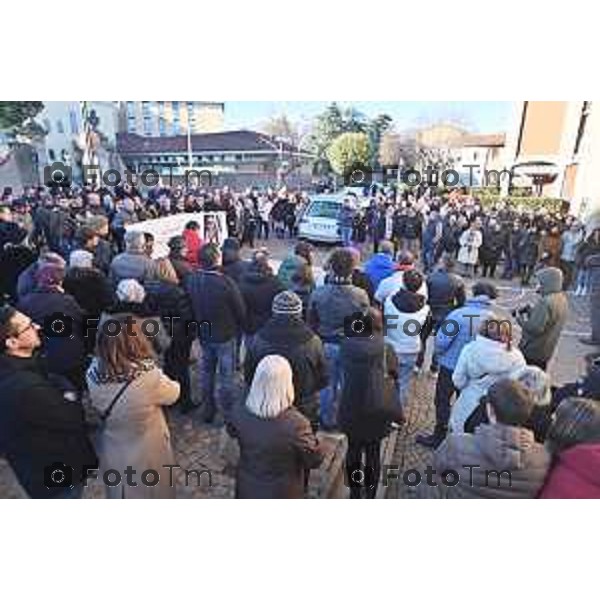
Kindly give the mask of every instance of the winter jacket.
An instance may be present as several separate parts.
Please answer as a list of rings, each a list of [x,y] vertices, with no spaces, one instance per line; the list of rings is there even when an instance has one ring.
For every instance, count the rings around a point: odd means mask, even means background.
[[[356,313],[366,314],[369,307],[369,298],[365,291],[349,283],[325,283],[324,285],[317,287],[310,297],[307,317],[309,322],[318,333],[324,342],[340,342],[345,335],[344,326],[345,319],[350,318]]]
[[[182,235],[186,248],[186,259],[194,269],[199,267],[199,252],[203,244],[203,243],[197,231],[185,229]]]
[[[313,423],[318,423],[319,398],[317,393],[328,385],[328,372],[321,339],[298,317],[279,315],[274,315],[255,335],[247,349],[244,364],[244,374],[246,383],[250,385],[257,367],[261,359],[270,354],[277,354],[287,359],[292,369],[295,398],[294,406]]]
[[[463,280],[460,276],[441,268],[434,271],[427,279],[427,286],[429,297],[428,301],[434,318],[443,318],[451,311],[464,305],[466,298],[465,285]]]
[[[227,261],[223,260],[222,273],[232,279],[238,285],[249,266],[248,262],[239,258],[233,260]]]
[[[396,354],[409,354],[418,353],[421,348],[420,332],[431,311],[422,295],[402,289],[386,300],[384,307],[385,338]]]
[[[185,280],[184,287],[190,296],[194,317],[199,324],[203,321],[210,323],[210,336],[206,337],[204,333],[206,327],[202,326],[199,333],[201,342],[211,342],[222,343],[235,338],[243,331],[246,326],[247,313],[245,303],[237,285],[232,279],[216,270],[203,270],[191,273]]]
[[[383,397],[391,388],[386,389],[385,381],[387,377],[385,361],[384,340],[380,334],[376,334],[372,337],[357,337],[344,339],[340,347],[340,365],[343,381],[338,414],[338,422],[342,431],[354,442],[369,442],[381,439],[387,435],[390,422],[389,416],[383,412]]]
[[[483,240],[481,231],[468,229],[461,234],[459,242],[460,244],[460,248],[457,259],[461,264],[473,265],[477,264],[479,256],[479,249],[482,244],[482,240]]]
[[[340,210],[339,217],[340,226],[343,227],[352,228],[354,223],[354,219],[356,212],[355,210],[348,206],[342,206]]]
[[[501,257],[502,251],[506,244],[506,237],[503,231],[499,231],[489,228],[483,233],[483,241],[480,250],[480,257],[482,262],[492,262],[490,263],[498,262]]]
[[[85,343],[84,339],[87,333],[84,312],[73,296],[57,291],[50,291],[36,290],[19,300],[17,308],[40,325],[50,325],[50,317],[65,315],[65,335],[58,336],[52,335],[45,335],[42,353],[47,362],[48,370],[53,373],[64,375],[70,375],[74,369],[82,366],[86,354]],[[72,336],[68,334],[70,328]]]
[[[245,303],[247,311],[247,316],[245,332],[249,334],[253,334],[265,324],[270,319],[273,299],[278,293],[284,290],[284,286],[280,283],[279,279],[271,273],[267,274],[260,271],[251,264],[242,277],[239,284],[239,288]]]
[[[534,266],[538,263],[540,256],[541,238],[539,234],[535,232],[523,231],[518,241],[517,254],[519,264],[525,266]]]
[[[568,302],[566,294],[562,290],[563,278],[562,273],[559,269],[551,267],[546,269],[542,269],[536,273],[541,289],[542,296],[531,310],[529,316],[518,312],[517,321],[522,328],[522,336],[519,347],[528,361],[547,362],[552,356],[558,343],[560,335],[566,321],[568,312]]]
[[[0,452],[9,462],[20,484],[31,498],[53,498],[66,488],[46,487],[44,480],[45,469],[55,463],[63,463],[72,468],[72,484],[78,484],[84,477],[87,468],[94,469],[97,465],[96,455],[86,432],[83,409],[80,402],[67,400],[58,386],[51,381],[42,366],[41,362],[34,358],[20,358],[3,355],[0,359],[0,385],[2,392],[0,399]]]
[[[137,487],[125,485],[126,477],[122,477],[123,485],[107,488],[107,495],[111,498],[174,498],[176,489],[170,485],[169,470],[163,466],[176,464],[171,446],[169,429],[161,407],[173,404],[179,397],[180,387],[178,383],[169,379],[158,367],[154,366],[140,373],[135,377],[114,406],[96,443],[99,459],[99,479],[108,469],[114,469],[123,474],[127,467],[133,467],[137,473],[134,477]],[[87,376],[91,404],[104,413],[124,384],[124,381],[103,381],[97,377],[96,365],[92,363]],[[141,474],[148,469],[155,469],[160,475],[159,484],[153,487],[142,485]]]
[[[24,246],[16,245],[18,246],[8,246],[2,250],[0,247],[0,273],[2,274],[0,278],[0,298],[6,297],[12,303],[16,302],[18,295],[17,291],[20,274],[36,261],[37,255],[30,249]]]
[[[401,268],[390,276],[382,280],[376,290],[374,298],[379,304],[384,305],[387,298],[393,295],[403,288],[403,278],[405,270],[411,270],[412,267],[407,268]],[[428,290],[426,281],[424,281],[418,292],[421,295],[427,300],[428,298]]]
[[[99,239],[98,243],[94,251],[93,266],[108,276],[113,258],[113,250],[111,245],[106,239]]]
[[[113,260],[110,267],[110,277],[115,288],[122,279],[134,279],[141,283],[155,278],[155,263],[147,255],[140,251],[136,252],[127,251],[116,256]]]
[[[467,344],[462,350],[452,376],[455,387],[460,390],[460,394],[452,409],[450,419],[450,426],[454,432],[460,432],[464,430],[465,422],[477,407],[481,398],[485,395],[490,386],[503,377],[510,377],[518,369],[526,365],[525,359],[518,349],[507,350],[505,343],[477,335],[474,341]]]
[[[443,495],[448,498],[483,499],[522,499],[535,498],[542,487],[550,464],[550,457],[544,446],[535,442],[533,432],[527,429],[495,423],[478,426],[473,434],[457,433],[450,434],[434,454],[433,465],[438,474],[446,470],[455,470],[461,479],[455,487],[442,486]]]
[[[229,418],[228,431],[238,440],[240,448],[240,457],[237,469],[235,492],[236,498],[273,499],[303,498],[305,470],[319,467],[324,457],[322,450],[308,420],[293,406],[274,418],[261,418],[249,412],[244,404],[236,402]]]
[[[72,295],[89,318],[98,318],[101,312],[114,303],[114,296],[112,287],[106,276],[100,270],[93,268],[84,268],[74,267],[68,269],[63,285],[65,292]]]
[[[556,456],[543,487],[538,497],[544,499],[600,499],[600,444],[595,443],[577,445],[563,451]]]
[[[183,288],[176,284],[154,280],[145,283],[144,287],[146,292],[145,303],[148,313],[159,316],[163,321],[165,329],[169,336],[172,336],[173,342],[183,342],[194,338],[197,332],[195,327],[192,323],[193,317],[191,302],[188,294]]]
[[[364,270],[376,291],[381,281],[394,273],[396,265],[393,259],[390,255],[383,253],[376,253],[364,264]]]
[[[568,262],[575,262],[578,249],[584,238],[583,228],[576,231],[569,229],[562,233],[562,241],[561,260]]]

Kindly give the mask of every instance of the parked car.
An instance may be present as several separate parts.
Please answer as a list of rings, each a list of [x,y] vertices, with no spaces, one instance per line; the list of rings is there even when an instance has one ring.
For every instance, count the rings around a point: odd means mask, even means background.
[[[317,195],[310,199],[308,206],[300,218],[299,222],[298,237],[302,239],[319,242],[336,243],[341,241],[341,234],[339,220],[339,216],[340,210],[343,204],[343,196],[337,195]]]

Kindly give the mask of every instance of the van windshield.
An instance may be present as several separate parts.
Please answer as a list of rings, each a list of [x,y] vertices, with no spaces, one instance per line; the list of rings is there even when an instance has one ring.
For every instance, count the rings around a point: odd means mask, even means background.
[[[340,203],[323,201],[314,201],[311,205],[308,212],[308,216],[313,217],[319,217],[324,218],[337,219],[340,211],[341,205]]]

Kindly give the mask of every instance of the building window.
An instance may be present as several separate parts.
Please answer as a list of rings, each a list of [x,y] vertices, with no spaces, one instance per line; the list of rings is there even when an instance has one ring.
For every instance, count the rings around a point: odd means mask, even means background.
[[[178,101],[172,101],[172,111],[173,115],[172,128],[173,135],[180,135],[180,107]]]
[[[55,159],[55,153],[53,149],[48,149],[48,156],[50,161],[54,161]]]
[[[63,134],[64,134],[64,127],[61,119],[58,119],[56,123],[57,127],[57,132]]]
[[[47,132],[47,133],[51,133],[51,122],[50,120],[46,118],[43,122],[44,127]]]
[[[76,136],[79,132],[79,126],[78,122],[77,113],[73,110],[69,110],[70,123],[71,133]]]
[[[583,104],[580,119],[578,130],[575,143],[574,151],[574,155],[577,155],[580,149],[581,142],[583,138],[587,121],[591,108],[591,101],[584,101]]]
[[[142,101],[142,112],[143,120],[144,134],[148,136],[152,135],[153,131],[153,128],[152,102],[148,101]]]

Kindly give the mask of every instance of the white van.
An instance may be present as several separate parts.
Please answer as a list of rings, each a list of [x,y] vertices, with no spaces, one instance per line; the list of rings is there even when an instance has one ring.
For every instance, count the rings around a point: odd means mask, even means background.
[[[308,240],[321,242],[336,243],[341,241],[341,233],[339,219],[340,210],[343,204],[343,195],[316,195],[310,201],[306,209],[301,216],[299,223],[298,234],[299,238]]]

